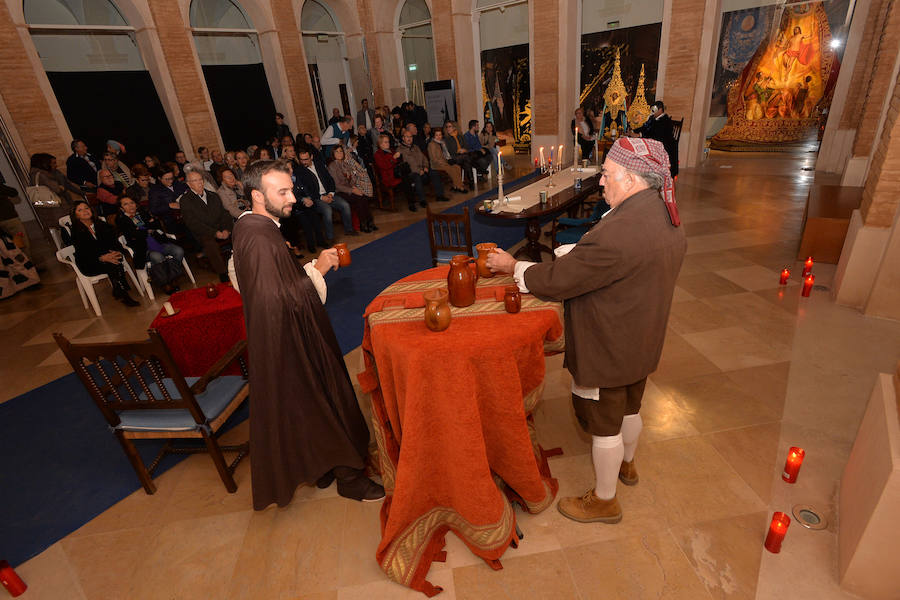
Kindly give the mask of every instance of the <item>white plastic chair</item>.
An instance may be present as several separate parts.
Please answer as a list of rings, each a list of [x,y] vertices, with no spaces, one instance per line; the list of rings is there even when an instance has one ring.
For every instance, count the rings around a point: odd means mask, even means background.
[[[155,300],[155,295],[151,284],[149,280],[149,275],[147,269],[136,269],[137,276],[145,290],[150,300]],[[185,272],[193,284],[197,283],[190,268],[185,258],[183,258],[182,263]],[[133,251],[128,245],[124,236],[120,234],[119,239],[120,244],[124,247],[133,259]],[[172,239],[175,239],[175,236],[171,234],[163,234]]]
[[[488,179],[492,178],[492,164],[491,164],[487,166],[486,174],[486,178]],[[477,176],[478,178],[477,170],[474,166],[472,169],[473,182],[477,182]]]
[[[75,250],[74,246],[67,246],[57,251],[56,256],[58,261],[71,267],[74,272],[76,277],[75,282],[85,308],[89,308],[88,301],[98,317],[102,316],[102,312],[100,308],[98,300],[94,290],[94,285],[103,280],[109,277],[104,274],[93,276],[89,276],[82,273],[75,262],[74,257]],[[125,263],[127,273],[129,274],[136,289],[140,291],[141,287],[134,273],[129,266]]]

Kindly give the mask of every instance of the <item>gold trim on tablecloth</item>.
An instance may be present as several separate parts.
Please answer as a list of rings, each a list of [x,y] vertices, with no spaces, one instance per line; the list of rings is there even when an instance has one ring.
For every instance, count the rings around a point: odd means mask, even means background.
[[[399,282],[392,284],[383,290],[378,296],[392,295],[437,289],[447,287],[448,283],[446,277],[435,280],[427,280],[404,282]],[[479,277],[476,283],[476,287],[487,287],[516,284],[511,275],[496,275],[492,278],[487,278]]]
[[[371,313],[368,318],[370,326],[382,324],[409,321],[423,321],[424,307],[413,308],[393,307],[388,307],[379,312]],[[476,299],[475,303],[466,307],[451,307],[452,318],[506,313],[504,302],[499,302],[494,298]],[[523,296],[521,302],[521,311],[526,312],[551,309],[557,310],[562,321],[562,305],[554,302],[546,302],[531,296]]]
[[[499,546],[507,543],[514,527],[514,511],[502,490],[500,496],[503,503],[503,510],[498,522],[474,526],[450,507],[434,507],[411,523],[390,545],[381,563],[382,568],[392,580],[408,587],[427,547],[437,529],[442,526],[447,526],[452,529],[471,546],[486,551],[494,550]]]

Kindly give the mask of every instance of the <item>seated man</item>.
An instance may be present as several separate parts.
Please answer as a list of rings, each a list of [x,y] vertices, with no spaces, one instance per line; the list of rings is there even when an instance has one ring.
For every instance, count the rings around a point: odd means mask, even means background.
[[[213,269],[219,276],[220,281],[228,282],[226,262],[219,247],[219,241],[229,240],[234,224],[232,217],[223,206],[221,200],[215,192],[207,191],[204,187],[204,178],[199,171],[190,171],[187,175],[187,184],[190,189],[182,198],[180,204],[185,225],[203,249]]]
[[[83,189],[91,189],[96,188],[98,180],[98,171],[101,166],[88,152],[87,146],[83,140],[79,139],[72,140],[71,146],[73,153],[66,161],[67,173],[68,179]]]
[[[120,183],[126,188],[133,184],[134,180],[128,167],[123,164],[115,153],[107,151],[103,156],[103,164],[101,168],[107,169],[112,175],[116,182]]]
[[[303,187],[297,175],[300,171],[301,167],[296,158],[296,148],[292,145],[283,146],[283,160],[290,168],[294,194],[296,201],[292,208],[291,216],[283,219],[281,229],[283,237],[289,242],[297,256],[301,257],[299,250],[301,245],[300,232],[301,227],[305,237],[307,248],[311,253],[315,253],[317,244],[323,248],[327,247],[321,224],[321,220],[315,204],[310,195]]]
[[[468,124],[468,131],[463,135],[463,140],[472,162],[472,166],[476,168],[479,175],[485,174],[492,161],[492,156],[490,150],[483,147],[479,139],[479,132],[478,127],[480,123],[476,120],[470,120]]]
[[[473,157],[471,157],[465,145],[455,122],[449,121],[444,125],[444,141],[451,158],[450,162],[460,167],[463,180],[468,181],[471,176],[471,170],[473,167]],[[475,182],[471,182],[473,189]]]
[[[303,149],[298,154],[300,168],[296,174],[298,182],[306,191],[322,218],[327,244],[332,245],[334,240],[333,221],[333,209],[339,210],[346,235],[353,236],[360,234],[353,229],[350,205],[346,200],[335,194],[336,186],[324,162],[318,158],[314,159],[308,150]]]
[[[335,123],[329,126],[324,130],[320,139],[321,145],[324,149],[326,159],[330,158],[334,148],[344,142],[345,138],[349,138],[349,133],[352,129],[352,117],[346,116]]]
[[[136,202],[140,208],[147,209],[149,205],[149,192],[151,185],[151,175],[148,169],[142,165],[136,165],[132,173],[135,179],[135,183],[130,186],[126,189],[126,195]]]
[[[444,195],[443,184],[437,171],[431,171],[428,160],[420,148],[414,143],[412,129],[404,129],[401,143],[397,148],[402,158],[410,167],[410,176],[417,199],[422,207],[427,206],[424,190],[424,180],[426,176],[430,178],[437,200],[444,201],[449,200]]]
[[[152,215],[160,218],[166,230],[170,233],[176,233],[178,226],[178,215],[176,211],[180,210],[179,198],[189,189],[184,183],[175,181],[175,175],[173,171],[168,171],[161,175],[158,182],[151,185],[148,193],[149,203],[149,210]]]

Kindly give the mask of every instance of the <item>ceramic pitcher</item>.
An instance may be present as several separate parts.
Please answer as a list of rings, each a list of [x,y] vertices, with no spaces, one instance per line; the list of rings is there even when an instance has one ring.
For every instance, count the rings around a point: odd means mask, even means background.
[[[442,331],[448,328],[452,317],[450,307],[448,303],[449,294],[447,289],[428,290],[423,295],[426,305],[424,312],[424,317],[425,323],[429,330],[434,331]]]
[[[464,307],[473,304],[475,300],[476,274],[468,265],[473,259],[465,255],[454,255],[450,262],[450,270],[448,276],[448,286],[450,303],[454,306],[459,307]]]
[[[494,275],[486,265],[487,258],[497,247],[496,243],[485,242],[477,244],[476,248],[478,252],[478,257],[476,261],[477,272],[479,277],[490,278],[494,277]]]

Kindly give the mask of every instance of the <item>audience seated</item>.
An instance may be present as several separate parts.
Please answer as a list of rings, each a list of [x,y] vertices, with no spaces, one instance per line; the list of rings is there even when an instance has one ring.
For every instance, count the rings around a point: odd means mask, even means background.
[[[491,152],[492,158],[492,165],[495,173],[498,172],[498,163],[500,156],[500,149],[498,144],[499,140],[492,122],[487,120],[478,136],[479,141],[483,148],[487,149]],[[508,162],[504,160],[503,163],[504,168],[508,169],[510,166]]]
[[[352,117],[345,116],[338,121],[330,125],[324,130],[320,139],[320,143],[324,151],[326,160],[330,158],[335,147],[344,143],[349,136],[352,129]]]
[[[174,162],[177,166],[177,170],[174,171],[176,179],[179,181],[184,181],[185,174],[183,170],[187,163],[187,159],[185,154],[182,150],[177,150],[174,156]],[[161,176],[165,169],[164,166],[159,176]]]
[[[452,181],[452,191],[459,193],[465,193],[466,191],[462,178],[462,169],[455,164],[455,159],[453,159],[444,142],[442,129],[435,129],[431,140],[428,145],[428,156],[432,170],[446,173]]]
[[[347,200],[336,194],[336,186],[323,160],[304,149],[298,153],[300,168],[296,174],[299,182],[314,203],[317,210],[321,216],[326,239],[329,246],[333,244],[334,237],[333,226],[333,210],[337,210],[340,214],[346,235],[353,236],[360,235],[353,227],[351,209]]]
[[[410,169],[408,165],[402,161],[402,156],[400,152],[391,150],[390,139],[385,133],[379,137],[379,146],[375,153],[374,161],[380,183],[385,190],[393,190],[402,192],[406,197],[410,211],[414,212],[417,210],[409,176]]]
[[[428,159],[418,145],[414,144],[413,132],[415,125],[411,124],[403,132],[398,150],[403,160],[410,168],[409,176],[419,203],[423,207],[427,206],[424,189],[424,180],[426,176],[430,179],[437,201],[445,201],[449,200],[444,195],[443,184],[437,171],[431,171]]]
[[[336,189],[349,203],[353,212],[357,214],[361,230],[367,233],[376,229],[369,205],[373,198],[373,188],[365,168],[353,158],[348,158],[344,146],[338,146],[333,150],[332,159],[327,167],[335,183]]]
[[[217,187],[220,182],[221,184],[219,170],[226,166],[223,154],[218,150],[213,150],[211,153],[212,162],[207,170],[214,180]]]
[[[203,176],[197,171],[189,171],[187,175],[187,184],[189,189],[182,197],[180,204],[184,224],[199,244],[214,270],[222,282],[227,282],[226,260],[219,245],[229,241],[234,224],[234,220],[222,204],[221,200],[215,192],[205,189]]]
[[[473,167],[473,157],[471,157],[465,145],[455,122],[449,120],[444,126],[444,141],[448,151],[452,159],[452,163],[460,166],[464,180],[468,181],[471,176],[471,170]],[[474,188],[474,182],[471,182],[472,187]]]
[[[180,211],[179,199],[188,189],[185,183],[175,181],[175,176],[173,170],[162,174],[158,182],[151,185],[148,195],[149,199],[149,212],[161,220],[166,230],[171,233],[176,233],[178,226],[178,215],[176,211]]]
[[[102,216],[114,215],[119,209],[119,199],[125,195],[125,187],[121,181],[115,179],[112,173],[106,168],[102,168],[99,174],[99,184],[96,191],[97,199],[99,202],[99,211]]]
[[[331,117],[328,122],[329,126],[334,124],[341,120],[342,116],[339,108],[333,108]]]
[[[285,123],[283,114],[279,112],[276,112],[275,117],[275,127],[274,136],[280,139],[282,139],[287,136],[293,140],[293,135],[291,131],[289,126]]]
[[[69,180],[81,187],[83,189],[95,189],[97,184],[98,171],[101,165],[87,152],[87,146],[83,140],[79,139],[72,140],[71,147],[74,153],[66,160],[66,174]]]
[[[486,174],[487,170],[491,163],[492,157],[491,151],[483,147],[479,139],[478,128],[479,122],[476,120],[470,120],[468,126],[468,131],[464,134],[463,139],[473,165],[476,169],[479,175]]]
[[[236,165],[232,169],[236,179],[240,182],[243,178],[243,175],[250,163],[250,158],[247,152],[243,151],[237,151],[235,154],[235,159]]]
[[[236,178],[232,170],[225,166],[220,172],[222,183],[217,190],[217,192],[224,207],[235,220],[244,212],[250,208],[248,203],[244,202],[244,194],[243,185]]]
[[[197,149],[197,159],[203,167],[204,169],[208,169],[208,167],[212,162],[210,157],[210,153],[208,148],[204,146],[199,146]]]
[[[103,161],[101,168],[108,170],[116,182],[120,182],[125,189],[134,183],[131,173],[128,167],[120,161],[117,154],[108,151],[103,154]],[[98,173],[98,185],[99,183],[99,171]]]
[[[124,250],[118,241],[117,234],[110,224],[95,218],[93,211],[86,201],[77,201],[74,206],[71,215],[71,241],[75,248],[74,258],[79,269],[84,275],[93,276],[104,274],[108,276],[112,284],[113,296],[127,306],[135,307],[141,305],[128,295],[129,286],[122,263]]]
[[[372,128],[374,125],[375,111],[369,108],[368,99],[363,99],[361,102],[361,109],[357,112],[356,125],[364,126],[367,130]]]
[[[143,165],[153,180],[153,183],[159,177],[162,172],[162,166],[158,157],[154,155],[146,155],[143,160]],[[132,169],[132,177],[137,178],[134,167]]]
[[[294,146],[286,147],[284,161],[291,170],[291,177],[293,184],[293,191],[296,201],[293,207],[291,216],[281,221],[281,228],[282,234],[297,254],[301,244],[299,236],[301,227],[306,240],[307,249],[311,253],[315,253],[317,244],[324,248],[328,246],[320,223],[320,217],[315,204],[311,196],[304,188],[297,175],[301,167],[295,158],[296,152]]]
[[[373,157],[376,150],[380,148],[379,139],[380,135],[387,135],[389,139],[389,144],[392,148],[396,145],[396,141],[390,129],[386,125],[386,118],[376,114],[374,126],[369,132],[371,142],[371,146],[373,150]]]
[[[172,294],[179,289],[175,284],[182,270],[181,262],[184,257],[184,250],[160,231],[160,222],[141,207],[131,198],[127,196],[121,199],[121,212],[116,221],[116,227],[125,238],[127,244],[133,253],[133,262],[136,269],[145,269],[148,261],[152,264],[149,272],[151,280],[162,288],[165,293]],[[154,268],[153,265],[162,265],[168,256],[172,258],[166,268]]]
[[[138,206],[145,209],[149,207],[149,192],[151,184],[151,175],[147,168],[142,165],[135,165],[132,174],[135,179],[135,183],[127,188],[125,194],[130,198],[136,202]],[[162,166],[158,169],[162,172]]]
[[[30,171],[30,184],[48,187],[52,191],[68,206],[68,202],[82,198],[82,192],[80,187],[70,180],[57,169],[56,159],[53,155],[45,153],[37,153],[31,156]]]

